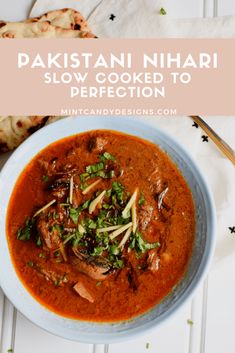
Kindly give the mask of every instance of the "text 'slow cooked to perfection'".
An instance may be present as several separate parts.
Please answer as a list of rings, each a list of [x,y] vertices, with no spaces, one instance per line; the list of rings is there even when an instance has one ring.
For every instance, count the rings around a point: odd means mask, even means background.
[[[150,55],[143,54],[136,58],[130,53],[120,53],[118,56],[111,53],[108,57],[102,54],[95,56],[90,52],[80,54],[76,53],[67,54],[57,53],[56,54],[48,53],[46,57],[43,57],[39,54],[33,57],[26,53],[18,53],[18,68],[42,69],[46,70],[50,69],[52,72],[44,72],[43,79],[45,84],[63,84],[69,86],[71,99],[77,96],[84,98],[112,98],[116,97],[120,98],[127,97],[131,98],[136,97],[138,98],[143,97],[147,98],[152,97],[166,97],[165,80],[169,80],[173,84],[188,84],[192,79],[191,73],[187,72],[188,68],[199,69],[217,69],[218,65],[218,53],[200,53],[194,57],[192,54],[185,55],[168,53],[154,53]],[[129,72],[135,65],[134,60],[140,60],[143,71],[139,72]],[[89,73],[95,69],[95,82],[96,86],[89,86],[86,81],[89,81]],[[168,69],[170,73],[164,75],[161,71],[163,69]],[[53,72],[54,69],[62,69],[64,72]],[[79,70],[81,71],[67,72],[65,69]],[[147,72],[156,68],[159,72]],[[115,69],[120,69],[124,71],[119,73]],[[112,69],[112,73],[104,71]],[[183,71],[181,72],[173,71],[175,69]]]

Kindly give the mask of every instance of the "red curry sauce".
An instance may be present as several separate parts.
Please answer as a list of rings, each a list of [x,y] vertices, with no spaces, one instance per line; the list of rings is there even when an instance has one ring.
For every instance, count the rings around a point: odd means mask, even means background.
[[[51,310],[63,316],[77,319],[106,322],[129,319],[146,311],[162,300],[184,275],[192,250],[195,230],[194,207],[191,193],[185,180],[177,168],[166,154],[153,144],[139,138],[111,131],[99,130],[84,133],[63,139],[48,146],[33,159],[21,174],[15,186],[8,209],[7,229],[10,251],[16,271],[24,285],[36,299]],[[79,270],[79,265],[70,260],[73,256],[68,241],[64,246],[68,259],[64,259],[60,252],[48,247],[48,242],[42,236],[37,247],[38,235],[32,233],[29,240],[17,240],[17,232],[24,226],[26,219],[32,217],[35,212],[54,198],[59,202],[69,203],[68,197],[70,189],[71,174],[73,178],[73,206],[66,206],[76,208],[86,200],[93,199],[103,190],[110,190],[112,183],[118,181],[126,190],[126,204],[138,187],[138,196],[136,202],[136,209],[138,229],[146,244],[158,244],[155,248],[141,252],[130,246],[130,239],[134,239],[133,233],[127,241],[122,253],[118,255],[122,266],[111,269],[105,279],[98,280]],[[113,169],[109,179],[96,177],[87,180],[82,189],[80,176],[88,165],[96,165],[105,151],[114,156],[115,161],[107,160],[106,170]],[[73,287],[77,282],[82,283],[92,298],[93,303],[77,293]],[[91,216],[86,209],[84,217],[96,217],[104,205],[114,201],[103,199]],[[35,233],[40,231],[39,222],[49,215],[49,210],[58,206],[54,204],[40,214]],[[84,196],[81,190],[100,178],[100,182]],[[67,175],[68,172],[68,184],[59,184],[57,179]],[[121,242],[124,233],[115,238],[116,245]],[[70,218],[66,227],[77,227]],[[100,254],[107,258],[110,247]],[[51,182],[56,183],[57,190],[50,189]],[[116,212],[111,203],[109,213]],[[60,215],[56,214],[55,222],[59,222]],[[58,235],[63,239],[65,230]],[[63,200],[56,198],[62,196]]]

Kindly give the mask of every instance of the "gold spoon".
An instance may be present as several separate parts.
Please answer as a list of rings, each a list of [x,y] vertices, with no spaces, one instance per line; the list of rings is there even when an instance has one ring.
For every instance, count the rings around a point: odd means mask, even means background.
[[[194,121],[197,124],[204,130],[211,139],[224,154],[235,166],[235,151],[218,135],[202,118],[198,116],[190,116]]]

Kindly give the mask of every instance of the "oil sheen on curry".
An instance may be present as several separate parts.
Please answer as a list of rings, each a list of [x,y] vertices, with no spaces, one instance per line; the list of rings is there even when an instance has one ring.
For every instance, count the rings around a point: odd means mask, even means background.
[[[18,179],[11,198],[8,210],[7,227],[9,247],[16,271],[24,285],[38,301],[51,310],[63,316],[83,320],[105,322],[127,320],[145,312],[161,301],[184,276],[191,255],[195,230],[194,206],[191,193],[186,182],[178,169],[166,154],[155,145],[139,138],[107,130],[96,130],[72,136],[58,141],[50,145],[38,154],[28,165]]]

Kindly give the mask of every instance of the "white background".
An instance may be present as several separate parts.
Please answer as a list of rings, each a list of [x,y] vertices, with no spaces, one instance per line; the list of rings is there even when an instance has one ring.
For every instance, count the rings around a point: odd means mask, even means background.
[[[111,353],[130,352],[141,353],[145,352],[166,353],[235,353],[235,304],[235,275],[235,254],[213,266],[208,277],[196,294],[193,300],[184,306],[179,313],[154,332],[132,341],[113,345],[88,345],[67,341],[52,335],[38,328],[17,312],[0,291],[0,353],[7,353],[7,349],[13,349],[15,353],[83,353],[102,352]],[[173,17],[203,17],[221,15],[235,15],[235,0],[168,0],[166,11]],[[0,20],[21,20],[25,18],[32,4],[31,0],[0,0]],[[235,118],[232,123],[227,131],[222,120],[211,118],[210,122],[219,134],[223,130],[223,136],[235,149]],[[193,326],[187,323],[188,318],[194,321]],[[232,245],[235,250],[235,234]]]

